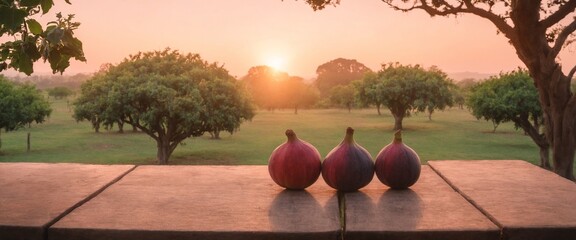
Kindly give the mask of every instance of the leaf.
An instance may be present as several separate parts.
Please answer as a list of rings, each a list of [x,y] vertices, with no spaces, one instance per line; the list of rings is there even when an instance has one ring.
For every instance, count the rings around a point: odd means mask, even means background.
[[[63,37],[62,36],[62,41],[66,49],[66,51],[62,53],[69,55],[73,57],[77,60],[84,61],[86,61],[83,51],[82,46],[82,42],[78,39],[74,37],[73,38],[72,31],[66,31]]]
[[[22,9],[13,9],[9,7],[4,6],[0,6],[0,26],[2,26],[0,30],[2,34],[11,30],[11,31],[16,32],[20,31],[25,18],[28,15],[26,11]]]
[[[20,3],[21,6],[31,7],[35,7],[35,6],[39,5],[41,0],[21,0]]]
[[[43,14],[45,14],[49,12],[49,11],[52,7],[54,5],[53,0],[41,0],[40,2]]]
[[[18,66],[17,66],[20,72],[22,72],[29,76],[33,73],[33,62],[32,60],[25,51],[19,50],[18,51],[18,56],[19,54],[18,61]]]
[[[30,19],[26,21],[29,29],[31,33],[33,33],[35,35],[40,35],[43,31],[42,26],[37,21],[33,19]]]
[[[36,45],[36,42],[34,41],[28,41],[23,44],[25,54],[27,54],[28,58],[29,58],[33,61],[34,61],[38,60],[41,56],[41,55]]]
[[[66,68],[70,66],[70,61],[69,63],[70,56],[64,55],[59,51],[55,50],[54,50],[50,52],[48,59],[48,60],[53,71],[53,73],[57,73],[58,72],[63,73]]]
[[[61,29],[57,27],[55,28],[49,28],[51,29],[47,31],[47,34],[46,39],[51,43],[56,44],[60,42],[64,34],[64,30]]]

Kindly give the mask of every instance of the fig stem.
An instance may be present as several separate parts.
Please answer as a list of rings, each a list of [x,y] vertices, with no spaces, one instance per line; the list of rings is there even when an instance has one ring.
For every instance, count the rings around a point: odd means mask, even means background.
[[[393,142],[396,143],[402,143],[402,137],[401,130],[397,130],[394,135],[394,139]]]
[[[350,127],[349,126],[346,130],[346,135],[344,139],[344,141],[348,142],[349,143],[353,143],[354,141],[353,135],[354,133],[354,129]]]
[[[287,129],[285,133],[286,137],[287,135],[288,141],[293,141],[297,139],[295,132],[291,129]]]

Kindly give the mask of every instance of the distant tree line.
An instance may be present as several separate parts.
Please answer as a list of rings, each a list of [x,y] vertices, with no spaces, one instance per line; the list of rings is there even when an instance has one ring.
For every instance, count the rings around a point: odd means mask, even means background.
[[[241,79],[246,86],[251,95],[256,106],[262,109],[270,110],[288,108],[294,109],[296,115],[299,108],[304,108],[312,106],[319,100],[319,91],[312,85],[305,82],[303,78],[295,76],[289,76],[287,73],[276,70],[268,66],[257,66],[249,69],[248,74]]]
[[[43,90],[60,87],[67,88],[73,91],[79,90],[81,85],[90,78],[92,77],[92,74],[79,73],[74,75],[39,75],[22,77],[18,76],[8,77],[13,81],[23,83],[29,83],[35,85],[38,89]]]
[[[72,90],[66,87],[55,87],[51,89],[49,89],[47,90],[48,96],[53,97],[56,99],[61,99],[66,98],[69,96],[73,95],[74,93]]]
[[[374,72],[363,64],[354,60],[338,58],[321,65],[316,69],[318,75],[315,81],[307,84],[301,77],[295,77],[266,66],[252,67],[242,79],[253,97],[255,103],[259,108],[269,110],[284,108],[293,108],[296,114],[299,108],[318,107],[338,107],[347,108],[349,112],[356,107],[376,106],[379,115],[381,107],[388,107],[395,119],[395,129],[402,129],[402,120],[413,112],[426,112],[431,120],[432,112],[453,106],[456,101],[462,107],[465,99],[458,92],[457,86],[448,78],[446,74],[436,67],[425,69],[418,65],[402,65],[398,63],[385,64],[380,71]]]

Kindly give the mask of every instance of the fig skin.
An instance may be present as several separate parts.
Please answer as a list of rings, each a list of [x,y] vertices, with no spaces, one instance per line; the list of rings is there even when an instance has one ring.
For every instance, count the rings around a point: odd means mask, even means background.
[[[393,141],[382,149],[377,155],[375,163],[375,173],[378,179],[384,184],[393,189],[406,189],[416,183],[419,178],[421,171],[421,165],[419,156],[413,149],[403,143],[401,132],[400,130],[395,133]]]
[[[348,126],[344,140],[337,146],[328,153],[322,164],[322,177],[329,186],[340,191],[347,192],[357,191],[359,189],[369,184],[373,178],[374,172],[374,163],[369,152],[361,146],[356,143],[353,137],[354,130]]]
[[[292,129],[286,130],[287,141],[276,148],[272,153],[268,162],[268,167],[269,173],[274,182],[287,189],[298,190],[303,190],[316,182],[320,175],[321,171],[321,156],[317,149],[311,144],[298,138]]]

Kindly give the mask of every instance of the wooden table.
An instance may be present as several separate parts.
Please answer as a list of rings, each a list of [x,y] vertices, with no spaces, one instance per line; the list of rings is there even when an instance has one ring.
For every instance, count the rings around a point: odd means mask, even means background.
[[[336,191],[327,186],[321,178],[305,191],[283,190],[270,179],[266,166],[145,166],[24,163],[0,163],[0,239],[62,240],[67,239],[160,239],[410,239],[484,239],[488,240],[507,239],[576,239],[576,184],[526,162],[501,160],[481,161],[432,161],[422,168],[421,178],[409,191],[390,190],[375,178],[368,186],[356,192],[338,195]]]

